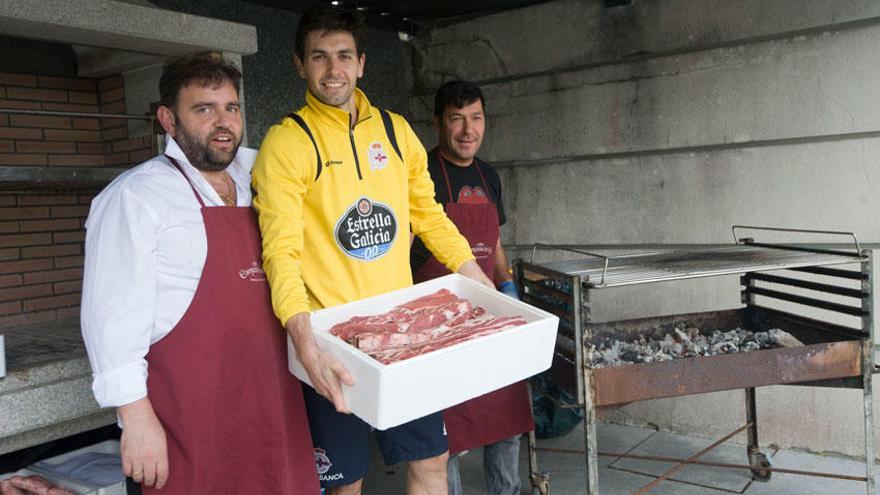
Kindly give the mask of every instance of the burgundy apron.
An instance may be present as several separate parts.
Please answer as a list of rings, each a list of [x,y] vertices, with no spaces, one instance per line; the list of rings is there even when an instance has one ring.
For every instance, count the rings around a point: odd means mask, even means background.
[[[528,397],[526,384],[522,381],[444,410],[444,417],[451,454],[495,443],[501,440],[532,430],[534,426],[531,407]],[[437,154],[448,192],[449,202],[444,204],[446,214],[470,244],[479,266],[490,279],[494,278],[494,263],[495,249],[499,236],[499,220],[497,208],[492,202],[484,176],[477,163],[473,164],[480,176],[487,201],[483,203],[462,203],[454,199],[445,162],[438,149]],[[418,283],[448,274],[449,270],[432,256],[414,275],[414,282]]]
[[[261,242],[254,211],[247,207],[205,207],[203,200],[187,178],[200,205],[207,238],[207,257],[193,300],[182,318],[169,334],[151,347],[147,356],[149,398],[166,432],[170,471],[167,485],[161,490],[143,487],[144,494],[319,494],[320,490],[300,382],[287,371],[285,333],[272,312],[265,273],[261,269]],[[183,173],[176,161],[169,157],[174,166]]]

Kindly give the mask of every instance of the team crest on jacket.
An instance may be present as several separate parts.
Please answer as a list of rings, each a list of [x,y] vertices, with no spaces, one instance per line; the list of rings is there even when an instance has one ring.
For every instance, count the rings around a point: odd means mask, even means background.
[[[335,236],[337,244],[347,255],[360,260],[370,261],[385,255],[390,249],[396,237],[397,221],[393,212],[387,205],[362,197],[345,212],[337,222],[335,229]]]
[[[387,166],[389,158],[382,145],[380,142],[376,141],[369,145],[368,155],[371,168],[371,170],[377,170],[385,168]]]

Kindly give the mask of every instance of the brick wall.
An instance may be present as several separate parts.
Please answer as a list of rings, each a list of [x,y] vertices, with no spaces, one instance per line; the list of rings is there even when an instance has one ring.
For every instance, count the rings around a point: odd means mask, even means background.
[[[0,328],[78,317],[82,282],[84,223],[93,194],[23,194],[0,194]]]
[[[0,192],[0,329],[17,326],[78,317],[81,296],[84,228],[90,202],[96,191],[37,192]],[[141,162],[153,155],[150,136],[129,138],[127,120],[107,118],[13,114],[0,112],[0,166],[93,167],[127,167]],[[100,79],[49,77],[25,74],[0,73],[0,109],[22,109],[96,113],[126,113],[123,79],[120,75]]]
[[[0,165],[44,166],[119,167],[139,163],[152,155],[150,136],[129,138],[126,119],[14,114],[0,113]],[[22,74],[0,73],[0,109],[18,109],[96,113],[126,113],[123,78],[117,75],[100,79],[52,77]]]

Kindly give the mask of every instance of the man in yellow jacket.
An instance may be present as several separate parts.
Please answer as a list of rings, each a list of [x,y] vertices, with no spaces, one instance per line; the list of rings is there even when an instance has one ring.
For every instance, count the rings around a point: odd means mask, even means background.
[[[368,467],[369,425],[348,413],[341,392],[341,384],[353,385],[353,379],[340,363],[316,345],[309,317],[311,311],[364,298],[412,285],[409,263],[409,229],[420,238],[439,261],[452,270],[493,287],[474,260],[469,245],[434,200],[434,186],[428,174],[426,152],[407,122],[401,116],[378,110],[355,85],[363,74],[365,59],[362,43],[363,27],[353,14],[340,9],[319,8],[304,12],[298,27],[294,60],[299,74],[307,82],[306,106],[270,129],[262,144],[253,173],[257,209],[263,238],[264,267],[270,282],[274,309],[293,341],[298,356],[316,389],[304,388],[319,476],[331,494],[358,494]],[[410,494],[445,494],[447,447],[441,412],[376,434],[386,463],[409,462],[407,489]]]

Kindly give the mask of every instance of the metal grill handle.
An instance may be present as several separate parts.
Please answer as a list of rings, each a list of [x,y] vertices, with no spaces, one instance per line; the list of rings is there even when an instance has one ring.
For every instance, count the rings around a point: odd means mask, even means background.
[[[770,231],[815,234],[838,235],[846,236],[852,238],[856,251],[856,255],[860,255],[861,251],[859,243],[854,232],[821,230],[801,229],[788,228],[769,227],[738,225],[732,225],[732,233],[736,244],[741,244],[736,232],[738,228],[744,229]]]
[[[610,257],[569,247],[564,245],[558,245],[538,243],[534,243],[532,246],[532,250],[529,263],[534,264],[534,258],[537,248],[556,249],[568,251],[592,257],[601,258],[604,262],[603,270],[600,282],[600,284],[604,284],[608,268]]]

